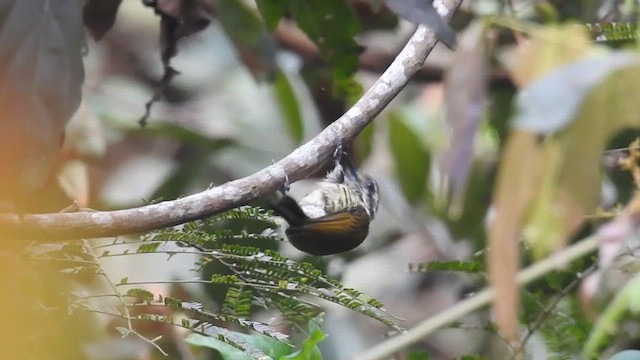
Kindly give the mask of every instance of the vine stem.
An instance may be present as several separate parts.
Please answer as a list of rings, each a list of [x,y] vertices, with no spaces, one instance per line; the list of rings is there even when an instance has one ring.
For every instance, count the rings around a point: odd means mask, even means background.
[[[0,238],[18,238],[48,241],[59,239],[74,239],[104,237],[146,232],[176,225],[213,215],[248,203],[253,200],[281,188],[287,177],[292,182],[304,178],[332,156],[337,142],[345,142],[353,138],[383,110],[407,84],[412,76],[420,69],[437,42],[434,32],[423,25],[418,28],[389,67],[349,110],[314,138],[278,162],[246,177],[229,182],[186,197],[135,208],[112,211],[84,211],[72,213],[32,214],[0,214]],[[463,0],[436,0],[433,4],[441,17],[448,21]],[[336,133],[341,138],[336,140]]]
[[[382,342],[354,358],[354,360],[369,360],[386,359],[395,353],[420,340],[440,329],[449,325],[473,312],[489,305],[494,298],[494,292],[488,288],[477,293],[471,297],[458,303],[442,313],[425,320],[406,332]],[[597,250],[600,242],[598,236],[592,235],[565,249],[517,273],[516,282],[518,286],[523,286],[541,278],[550,272],[563,269],[573,261],[588,255]]]

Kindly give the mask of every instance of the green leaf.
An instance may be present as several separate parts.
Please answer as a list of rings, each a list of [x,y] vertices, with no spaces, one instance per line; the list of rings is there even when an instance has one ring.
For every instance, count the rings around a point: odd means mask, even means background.
[[[363,129],[356,139],[356,153],[360,159],[366,159],[370,155],[372,150],[373,138],[375,128],[375,124],[376,123],[372,122]]]
[[[271,338],[264,335],[259,335],[237,334],[238,337],[244,340],[248,343],[254,346],[259,349],[267,355],[274,359],[278,359],[291,353],[293,348],[285,343],[284,343]]]
[[[426,183],[429,173],[431,159],[422,142],[413,129],[411,129],[399,115],[393,113],[389,115],[389,139],[396,169],[396,173],[400,184],[403,191],[408,200],[415,203],[422,199],[426,189]]]
[[[272,79],[275,73],[276,66],[275,59],[275,46],[273,40],[267,32],[257,12],[241,0],[219,0],[216,4],[216,10],[220,13],[219,17],[225,30],[236,49],[240,58],[248,69],[256,79]]]
[[[213,337],[193,333],[188,335],[184,341],[194,346],[198,346],[210,348],[217,350],[224,360],[253,360],[254,358],[239,349]],[[273,359],[278,359],[291,353],[291,349],[288,345],[263,335],[251,335],[235,332],[230,332],[236,337],[255,347]]]
[[[154,122],[149,124],[143,129],[135,123],[129,127],[114,125],[118,130],[126,131],[129,134],[143,136],[156,139],[159,137],[172,139],[199,146],[210,151],[217,151],[235,143],[234,141],[223,138],[213,138],[202,133],[192,130],[188,128],[172,124]]]
[[[177,164],[177,165],[156,189],[150,199],[174,199],[180,197],[186,192],[195,179],[201,178],[202,169],[209,166],[207,161],[213,151],[210,151],[188,143],[184,147],[191,154]]]
[[[237,277],[238,276],[233,275],[213,274],[212,273],[211,279],[211,283],[216,284],[234,284],[238,282],[239,281]]]
[[[594,24],[588,23],[584,25],[591,32],[591,37],[599,41],[611,41],[630,40],[638,38],[638,31],[636,23],[628,22],[623,23],[604,23],[602,24],[598,23]]]
[[[582,359],[599,359],[600,350],[607,344],[610,337],[618,333],[621,329],[619,325],[624,319],[624,317],[628,312],[632,303],[638,301],[637,294],[637,289],[640,288],[640,275],[635,275],[625,286],[623,289],[618,292],[614,298],[601,314],[594,326],[583,348]]]
[[[466,261],[452,260],[450,261],[432,261],[425,264],[409,264],[409,271],[414,272],[443,271],[465,272],[468,273],[479,273],[485,271],[485,267],[483,263],[476,261]]]
[[[209,348],[218,351],[223,360],[254,360],[252,357],[241,350],[218,339],[213,337],[201,335],[201,334],[192,333],[185,338],[185,342],[191,345]]]
[[[253,296],[251,289],[246,290],[241,287],[231,286],[228,289],[223,302],[223,313],[237,317],[247,318],[250,316]]]
[[[157,199],[162,198],[166,199],[179,197],[188,191],[188,187],[192,184],[193,180],[199,178],[199,174],[205,166],[208,166],[207,160],[211,154],[234,144],[234,141],[224,138],[213,138],[205,134],[193,130],[186,127],[166,123],[152,122],[143,129],[136,124],[127,126],[115,125],[119,129],[133,135],[148,137],[156,139],[160,137],[172,139],[183,143],[190,155],[185,160],[178,163],[176,167],[161,183],[150,197],[152,199]]]
[[[408,354],[406,360],[429,360],[430,358],[429,353],[428,353],[425,351],[420,351],[418,352],[412,352]]]
[[[541,20],[542,23],[556,23],[560,21],[560,16],[557,9],[549,2],[538,2],[534,4],[534,8],[536,12],[537,17]]]
[[[170,297],[168,297],[168,296],[164,298],[164,304],[168,306],[169,307],[176,308],[182,308],[182,300],[176,298]]]
[[[152,301],[154,297],[153,293],[150,292],[146,290],[138,288],[132,288],[127,291],[127,296],[134,297],[142,299],[146,301]]]
[[[286,75],[281,72],[279,72],[276,77],[273,85],[275,90],[277,99],[281,110],[284,116],[284,120],[290,135],[295,145],[297,145],[303,140],[303,121],[297,99],[294,91]]]
[[[264,22],[266,26],[269,31],[274,31],[285,12],[287,8],[288,0],[256,0],[257,6],[262,16]]]
[[[252,46],[252,47],[257,45],[259,38],[258,34],[263,31],[263,26],[257,14],[242,1],[238,0],[219,0],[217,5],[221,14],[220,18],[223,26],[229,37],[235,43],[239,43]]]
[[[358,66],[358,57],[360,50],[354,38],[361,29],[356,15],[344,0],[306,0],[304,1],[290,1],[288,9],[300,28],[311,38],[318,47],[324,60],[331,66],[332,77],[334,82],[333,86],[334,96],[339,97],[344,96],[352,99],[362,91],[361,87],[353,78]]]
[[[318,324],[314,321],[310,321],[308,325],[309,335],[302,343],[302,349],[295,353],[281,358],[281,359],[292,360],[322,360],[322,355],[319,349],[317,348],[317,344],[321,342],[325,338],[325,334],[321,331]]]
[[[138,247],[136,251],[138,253],[154,253],[158,248],[161,244],[160,242],[153,242],[151,243],[143,244]]]

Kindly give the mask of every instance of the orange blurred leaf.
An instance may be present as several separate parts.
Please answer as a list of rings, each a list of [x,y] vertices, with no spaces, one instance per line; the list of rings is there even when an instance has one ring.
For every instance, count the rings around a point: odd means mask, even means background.
[[[515,277],[519,267],[518,235],[525,211],[533,197],[539,181],[535,175],[539,163],[543,160],[539,154],[535,135],[521,131],[514,131],[510,135],[504,150],[504,154],[500,164],[494,200],[494,206],[495,216],[489,227],[488,245],[490,249],[488,256],[488,266],[491,284],[496,294],[494,305],[494,314],[495,322],[507,340],[514,341],[518,338],[518,321],[519,295]]]

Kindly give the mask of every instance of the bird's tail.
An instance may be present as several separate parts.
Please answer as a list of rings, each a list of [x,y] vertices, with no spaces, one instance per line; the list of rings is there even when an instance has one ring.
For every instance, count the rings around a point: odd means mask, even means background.
[[[296,200],[289,196],[285,194],[281,194],[281,197],[277,200],[269,201],[269,208],[274,211],[275,214],[284,218],[290,226],[298,226],[302,224],[310,218],[304,213],[304,212],[299,205]]]

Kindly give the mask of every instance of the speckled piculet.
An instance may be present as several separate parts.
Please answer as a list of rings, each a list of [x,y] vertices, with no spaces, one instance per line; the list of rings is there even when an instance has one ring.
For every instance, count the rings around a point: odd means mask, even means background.
[[[285,232],[287,237],[292,245],[303,252],[318,256],[337,254],[354,249],[364,241],[369,232],[369,226],[378,209],[379,201],[378,185],[373,178],[356,170],[348,156],[339,145],[333,157],[335,166],[319,184],[317,189],[308,194],[298,201],[287,195],[288,183],[280,193],[281,197],[270,205],[275,214],[284,218],[289,226]]]

